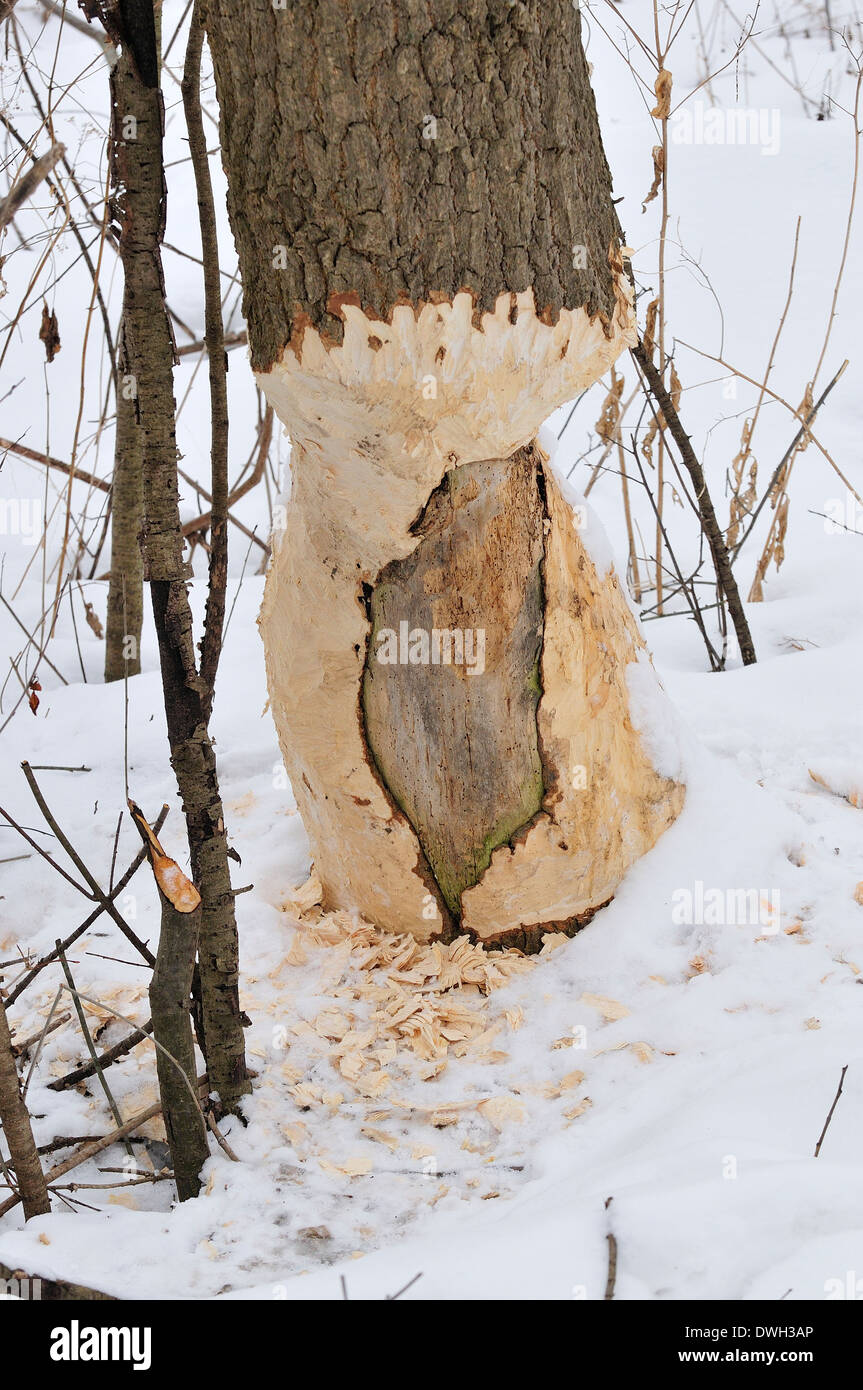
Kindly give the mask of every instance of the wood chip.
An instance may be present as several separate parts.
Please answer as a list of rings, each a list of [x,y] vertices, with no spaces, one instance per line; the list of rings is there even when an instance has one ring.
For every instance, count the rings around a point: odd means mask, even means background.
[[[629,1008],[623,1004],[608,997],[590,993],[585,993],[580,997],[582,1002],[597,1010],[606,1021],[615,1021],[629,1016],[630,1012]]]

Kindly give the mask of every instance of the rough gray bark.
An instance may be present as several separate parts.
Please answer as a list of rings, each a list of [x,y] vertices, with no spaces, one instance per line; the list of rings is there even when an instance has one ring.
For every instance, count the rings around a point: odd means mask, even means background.
[[[140,538],[143,522],[143,484],[141,442],[134,401],[123,378],[128,375],[122,360],[116,403],[116,429],[111,498],[111,566],[107,607],[105,664],[105,681],[109,682],[141,673],[140,648],[143,617],[143,567]],[[121,356],[125,356],[121,331]]]
[[[51,1206],[44,1175],[38,1155],[26,1106],[21,1096],[18,1075],[15,1064],[9,1027],[4,1005],[0,998],[0,1118],[26,1220],[37,1215],[50,1214]]]
[[[270,0],[207,0],[207,18],[222,116],[222,141],[232,219],[242,269],[253,366],[266,371],[289,340],[309,324],[339,341],[342,330],[338,307],[340,296],[387,320],[395,302],[423,303],[470,289],[478,312],[491,311],[500,292],[534,290],[537,314],[553,322],[564,304],[610,315],[615,305],[607,252],[619,233],[581,38],[581,16],[569,0],[294,0],[277,10]]]

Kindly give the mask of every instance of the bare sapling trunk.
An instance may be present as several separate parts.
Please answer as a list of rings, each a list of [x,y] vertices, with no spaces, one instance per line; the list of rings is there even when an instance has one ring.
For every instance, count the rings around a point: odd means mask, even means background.
[[[569,0],[431,0],[420,7],[407,0],[298,0],[280,9],[267,0],[207,0],[207,21],[222,115],[222,144],[256,380],[292,437],[291,494],[274,547],[261,618],[272,710],[327,905],[358,911],[383,928],[424,938],[465,931],[484,941],[536,949],[545,930],[575,931],[612,897],[625,873],[678,815],[685,792],[673,772],[657,769],[632,709],[631,676],[637,666],[655,684],[641,635],[612,569],[591,550],[535,436],[548,414],[598,379],[636,338],[635,315],[576,10]]]
[[[18,1074],[12,1049],[11,1035],[3,1002],[0,998],[0,1118],[17,1189],[27,1221],[33,1216],[51,1213],[51,1206],[44,1175],[37,1151],[26,1105],[21,1095]]]
[[[212,690],[197,669],[191,611],[186,585],[192,574],[184,558],[179,509],[173,383],[174,345],[165,299],[160,247],[164,228],[165,186],[162,145],[164,115],[153,7],[147,0],[128,0],[105,18],[122,51],[112,71],[112,152],[120,218],[120,253],[125,275],[125,331],[129,368],[134,378],[143,467],[144,524],[142,547],[158,643],[171,758],[186,815],[193,878],[202,900],[199,941],[200,1029],[211,1088],[225,1107],[232,1110],[250,1089],[239,1000],[239,952],[227,841],[214,752],[207,725]]]
[[[198,1100],[197,1073],[190,1009],[194,966],[200,923],[200,896],[177,867],[164,853],[138,807],[132,803],[129,810],[145,845],[156,882],[161,906],[161,924],[158,950],[149,992],[162,1109],[178,1198],[181,1202],[197,1196],[201,1188],[200,1172],[209,1155],[205,1123]]]
[[[143,564],[141,552],[141,532],[143,524],[143,484],[141,442],[130,375],[127,371],[121,330],[121,358],[119,366],[116,406],[116,432],[111,494],[111,564],[107,608],[105,661],[105,681],[109,682],[141,674],[140,647],[143,619]]]

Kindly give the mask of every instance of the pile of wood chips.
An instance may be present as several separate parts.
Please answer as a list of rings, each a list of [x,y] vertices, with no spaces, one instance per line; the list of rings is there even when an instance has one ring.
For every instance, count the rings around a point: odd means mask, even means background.
[[[421,942],[409,935],[388,935],[355,915],[343,911],[325,912],[319,907],[319,886],[314,878],[285,905],[296,915],[298,928],[286,963],[299,967],[310,963],[309,948],[325,948],[316,992],[331,995],[333,1002],[312,1021],[298,1021],[288,1026],[295,1035],[325,1040],[335,1069],[362,1094],[372,1099],[387,1092],[392,1078],[386,1068],[395,1063],[398,1070],[427,1081],[440,1075],[451,1057],[487,1062],[506,1061],[508,1054],[499,1048],[499,1036],[506,1028],[517,1030],[522,1021],[522,1010],[514,1006],[491,1018],[486,1002],[489,995],[519,974],[531,970],[535,961],[516,950],[489,950],[463,936],[449,944]],[[294,1087],[298,1101],[314,1102],[308,1083]],[[540,954],[546,954],[567,939],[549,934]]]

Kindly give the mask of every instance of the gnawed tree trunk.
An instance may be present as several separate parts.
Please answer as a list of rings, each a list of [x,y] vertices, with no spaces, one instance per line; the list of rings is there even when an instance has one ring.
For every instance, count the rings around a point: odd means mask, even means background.
[[[282,11],[266,0],[207,0],[231,212],[243,274],[252,363],[260,385],[292,437],[292,488],[284,530],[277,534],[261,619],[273,714],[328,905],[354,909],[387,929],[426,937],[460,930],[533,949],[546,929],[574,930],[610,899],[629,866],[652,845],[682,807],[683,787],[656,770],[630,715],[628,668],[643,655],[643,642],[613,572],[595,564],[534,435],[551,411],[597,379],[635,338],[635,317],[576,11],[569,0],[433,0],[419,7],[406,0],[297,0]]]

